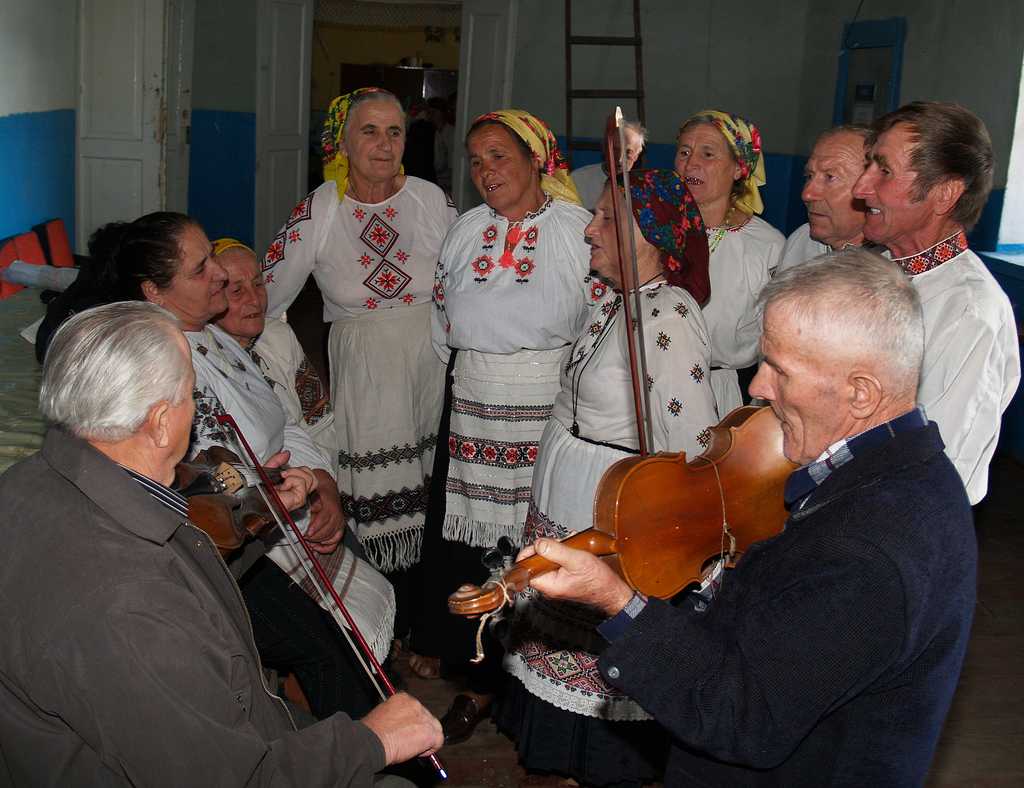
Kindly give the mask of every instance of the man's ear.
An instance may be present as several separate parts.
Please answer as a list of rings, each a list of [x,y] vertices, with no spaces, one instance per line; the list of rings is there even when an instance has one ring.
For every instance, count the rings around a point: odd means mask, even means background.
[[[955,208],[965,189],[964,181],[959,178],[951,178],[941,182],[932,188],[929,194],[935,214],[944,216],[950,214]]]
[[[146,279],[141,284],[141,290],[144,298],[148,301],[157,305],[162,306],[162,298],[159,289],[153,281]]]
[[[859,420],[866,420],[871,418],[878,410],[882,402],[884,394],[883,386],[877,377],[869,372],[855,368],[848,377],[847,382],[850,387],[851,397],[849,402],[851,415]]]
[[[143,425],[144,431],[154,446],[158,448],[166,448],[171,444],[170,425],[170,405],[166,400],[162,400],[150,408]]]

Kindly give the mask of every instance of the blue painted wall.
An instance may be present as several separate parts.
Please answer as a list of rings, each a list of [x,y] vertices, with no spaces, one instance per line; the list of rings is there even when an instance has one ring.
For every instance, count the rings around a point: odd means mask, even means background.
[[[13,114],[0,117],[0,238],[24,232],[36,224],[54,218],[64,219],[70,239],[74,239],[75,163],[75,113],[70,108],[50,111]]]
[[[255,138],[255,114],[250,112],[233,112],[205,109],[195,109],[192,117],[189,193],[189,213],[201,223],[211,239],[225,236],[234,237],[251,246],[254,240]]]

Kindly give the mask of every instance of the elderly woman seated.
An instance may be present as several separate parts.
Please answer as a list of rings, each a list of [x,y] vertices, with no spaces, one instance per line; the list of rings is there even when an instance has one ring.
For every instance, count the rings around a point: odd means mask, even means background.
[[[231,238],[222,238],[213,242],[214,257],[228,276],[226,292],[228,309],[216,319],[216,325],[237,341],[261,370],[271,385],[286,412],[336,464],[335,419],[328,391],[288,323],[281,320],[266,320],[268,300],[261,267],[253,250],[239,241]]]

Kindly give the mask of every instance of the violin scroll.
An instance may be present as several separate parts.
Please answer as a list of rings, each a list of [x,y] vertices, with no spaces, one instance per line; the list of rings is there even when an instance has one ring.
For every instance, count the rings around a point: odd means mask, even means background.
[[[499,609],[509,601],[509,595],[525,590],[532,578],[558,569],[559,565],[539,555],[535,554],[516,563],[511,568],[486,582],[482,586],[464,585],[450,595],[448,601],[449,611],[453,614],[472,617],[492,612]],[[563,543],[570,547],[584,550],[598,556],[612,555],[616,552],[615,541],[610,535],[591,529],[567,537]]]

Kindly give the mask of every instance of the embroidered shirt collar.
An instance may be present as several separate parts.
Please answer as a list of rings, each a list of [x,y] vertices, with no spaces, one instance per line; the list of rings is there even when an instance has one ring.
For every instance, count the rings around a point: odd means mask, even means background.
[[[893,262],[900,266],[911,277],[924,273],[961,254],[969,248],[965,232],[961,229],[952,235],[929,248],[910,256],[899,258],[894,258]]]
[[[842,439],[831,445],[819,456],[817,460],[794,471],[787,480],[784,493],[785,505],[790,511],[800,508],[811,493],[816,489],[837,469],[868,449],[875,447],[893,438],[896,434],[926,427],[929,422],[922,408],[918,407],[906,413],[857,435]]]
[[[545,212],[553,202],[553,198],[547,194],[545,200],[537,210],[532,212],[527,212],[520,220],[514,221],[509,220],[505,217],[499,214],[492,208],[490,208],[491,217],[495,219],[506,219],[510,225],[518,225],[535,220]]]

